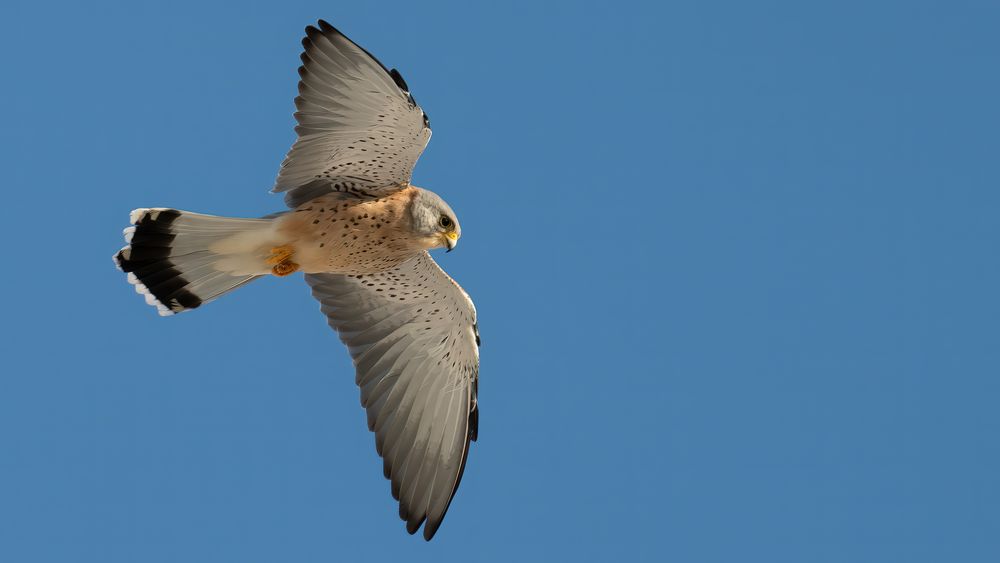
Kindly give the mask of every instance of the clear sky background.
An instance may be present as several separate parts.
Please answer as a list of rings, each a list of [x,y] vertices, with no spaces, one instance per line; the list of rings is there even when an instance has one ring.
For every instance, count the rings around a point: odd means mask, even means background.
[[[13,563],[445,561],[896,562],[1000,562],[1000,263],[1000,72],[1000,9],[995,2],[360,2],[7,2],[0,20],[0,157],[4,185],[3,366],[0,381],[0,560]],[[403,531],[360,407],[351,362],[300,278],[263,280],[195,312],[164,320],[135,293],[111,263],[132,207],[168,206],[219,214],[258,216],[281,209],[281,199],[266,193],[294,136],[292,115],[302,28],[322,16],[403,74],[433,123],[434,137],[416,170],[415,183],[438,191],[458,213],[465,233],[456,253],[436,256],[479,305],[482,335],[481,428],[460,490],[437,537],[429,544]]]

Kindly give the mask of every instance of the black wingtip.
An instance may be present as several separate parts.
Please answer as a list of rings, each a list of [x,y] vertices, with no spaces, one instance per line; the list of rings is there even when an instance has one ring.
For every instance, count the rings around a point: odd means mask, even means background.
[[[344,36],[338,31],[327,24],[326,27],[310,25],[305,27],[305,36],[302,42],[304,47],[308,48],[309,47],[320,38],[325,38],[328,42],[331,35],[339,35]]]
[[[438,519],[436,520],[429,520],[424,524],[423,539],[426,541],[431,541],[435,535],[444,519]]]
[[[479,410],[477,404],[470,413],[469,416],[469,440],[473,442],[477,441],[478,436],[479,418]]]
[[[366,54],[386,72],[390,73],[389,69],[376,57],[367,50],[359,45],[342,32],[324,20],[320,19],[317,23],[319,29],[311,25],[306,27],[305,30],[307,37],[303,39],[303,46],[306,48],[310,47],[310,42],[311,38],[317,35],[332,34],[338,35],[352,45]]]
[[[383,69],[392,79],[397,87],[403,91],[412,105],[418,105],[410,92],[409,87],[399,71],[395,69],[389,69],[376,57],[370,52],[356,43],[336,28],[321,18],[317,23],[318,27],[310,25],[305,28],[306,37],[302,41],[304,51],[300,57],[305,65],[309,63],[308,52],[317,37],[324,36],[337,35],[345,41],[364,53]],[[430,123],[427,114],[423,112],[424,127],[430,128]]]
[[[415,520],[408,520],[406,525],[406,529],[408,533],[412,535],[416,533],[424,519],[422,518]]]
[[[326,21],[320,18],[315,25],[310,25],[306,26],[305,31],[306,35],[311,38],[318,35],[328,36],[329,35],[339,35],[345,37],[343,33]]]
[[[389,71],[390,76],[393,78],[394,82],[399,88],[405,92],[409,93],[409,88],[407,84],[402,76],[397,69],[394,68]]]
[[[420,529],[421,525],[425,523],[427,516],[426,514],[409,514],[407,510],[403,507],[401,502],[400,513],[401,518],[406,521],[406,529],[409,534],[413,535]]]

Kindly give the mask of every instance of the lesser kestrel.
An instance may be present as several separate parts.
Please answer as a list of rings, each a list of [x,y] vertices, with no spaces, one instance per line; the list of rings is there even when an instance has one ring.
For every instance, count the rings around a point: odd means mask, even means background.
[[[439,527],[463,474],[470,441],[477,438],[478,329],[475,309],[467,294],[434,262],[427,250],[454,247],[462,234],[455,213],[436,193],[410,185],[412,169],[431,136],[428,117],[414,101],[403,78],[324,21],[306,28],[295,117],[298,137],[283,163],[273,191],[282,193],[289,210],[258,219],[220,217],[164,208],[137,209],[131,213],[131,226],[124,231],[127,244],[114,258],[139,293],[164,316],[194,309],[264,275],[286,276],[300,270],[353,359],[364,408],[402,517],[411,535],[424,523],[423,538],[430,540]]]

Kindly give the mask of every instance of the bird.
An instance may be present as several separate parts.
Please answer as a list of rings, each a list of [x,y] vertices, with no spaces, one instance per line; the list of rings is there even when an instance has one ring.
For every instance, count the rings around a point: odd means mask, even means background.
[[[475,306],[467,293],[429,256],[430,249],[454,250],[462,231],[453,209],[438,194],[411,184],[412,169],[431,137],[430,122],[397,69],[391,69],[324,20],[305,28],[295,112],[297,137],[281,165],[272,192],[283,194],[287,209],[261,218],[222,217],[169,208],[135,208],[124,234],[127,245],[114,255],[114,262],[141,296],[164,317],[195,309],[265,275],[285,278],[299,271],[352,358],[361,401],[402,520],[411,535],[423,525],[423,539],[430,541],[438,530],[461,481],[470,445],[478,436],[479,330]]]

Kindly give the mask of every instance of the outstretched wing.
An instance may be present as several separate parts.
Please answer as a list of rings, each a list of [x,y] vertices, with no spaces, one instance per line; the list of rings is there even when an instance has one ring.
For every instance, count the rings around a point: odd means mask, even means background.
[[[384,459],[384,475],[391,480],[393,497],[399,501],[400,515],[412,535],[426,519],[423,536],[429,541],[438,529],[461,479],[470,441],[477,438],[478,331],[474,306],[463,290],[425,252],[394,269],[374,275],[309,274],[305,277],[329,322],[347,346],[356,366],[356,380],[361,392],[361,404],[366,408],[369,429],[375,432],[376,450]]]
[[[428,119],[409,93],[406,83],[395,69],[389,71],[380,62],[325,21],[320,20],[317,27],[307,26],[300,73],[299,94],[295,101],[298,138],[283,162],[273,192],[287,192],[285,199],[290,208],[332,190],[377,195],[397,189],[410,181],[412,169],[431,136]]]

